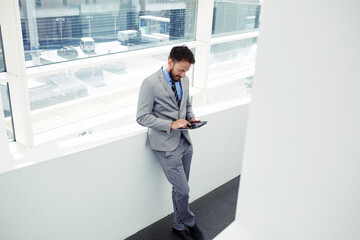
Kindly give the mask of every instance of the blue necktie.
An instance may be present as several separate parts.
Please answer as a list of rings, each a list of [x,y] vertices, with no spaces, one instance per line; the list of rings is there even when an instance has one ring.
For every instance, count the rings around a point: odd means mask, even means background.
[[[172,82],[172,88],[171,86],[173,93],[174,91],[175,96],[178,106],[180,106],[180,103],[178,94],[176,89],[175,82],[174,81],[170,81]]]

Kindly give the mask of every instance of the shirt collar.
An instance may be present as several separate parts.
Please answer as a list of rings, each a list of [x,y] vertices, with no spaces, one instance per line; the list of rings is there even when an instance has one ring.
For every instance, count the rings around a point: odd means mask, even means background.
[[[162,69],[164,75],[166,79],[170,85],[172,84],[172,80],[168,71],[167,71],[165,66],[163,66]]]

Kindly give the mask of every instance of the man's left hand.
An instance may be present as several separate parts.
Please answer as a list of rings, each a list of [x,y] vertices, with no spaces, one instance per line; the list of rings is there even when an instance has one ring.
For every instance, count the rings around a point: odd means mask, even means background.
[[[201,121],[201,120],[194,118],[192,118],[188,121],[191,123],[200,123]]]

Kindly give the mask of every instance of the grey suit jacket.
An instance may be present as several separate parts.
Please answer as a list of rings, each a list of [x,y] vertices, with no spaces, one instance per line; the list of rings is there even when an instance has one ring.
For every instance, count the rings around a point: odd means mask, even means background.
[[[147,144],[151,149],[159,151],[174,151],[180,142],[181,132],[191,145],[191,141],[188,130],[171,130],[171,124],[173,120],[184,119],[189,120],[195,116],[192,110],[189,93],[189,79],[186,77],[181,80],[181,84],[183,93],[180,108],[177,104],[174,94],[161,69],[159,70],[147,78],[143,81],[140,90],[136,118],[138,123],[143,126],[148,127]]]

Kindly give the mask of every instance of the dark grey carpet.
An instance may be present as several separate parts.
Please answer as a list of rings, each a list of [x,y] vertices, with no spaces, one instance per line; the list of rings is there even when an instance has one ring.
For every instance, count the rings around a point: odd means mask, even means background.
[[[190,204],[190,208],[196,216],[196,222],[203,232],[205,239],[208,240],[212,239],[216,236],[232,222],[234,221],[235,217],[236,206],[239,186],[240,176],[235,178]],[[172,228],[172,224],[173,214],[171,214],[129,237],[125,240],[179,240],[180,238],[172,234],[171,230]]]

